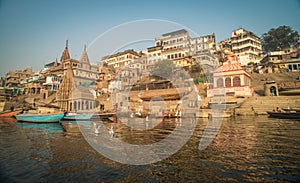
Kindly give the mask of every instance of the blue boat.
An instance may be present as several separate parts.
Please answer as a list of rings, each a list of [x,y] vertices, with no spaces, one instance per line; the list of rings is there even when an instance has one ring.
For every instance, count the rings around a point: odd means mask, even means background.
[[[92,113],[69,113],[65,114],[65,115],[63,119],[66,120],[88,120],[92,118],[94,114]]]
[[[25,114],[19,114],[15,115],[16,119],[19,121],[27,122],[42,123],[58,122],[64,117],[64,113],[52,113],[44,114],[40,113],[36,114],[27,113]]]

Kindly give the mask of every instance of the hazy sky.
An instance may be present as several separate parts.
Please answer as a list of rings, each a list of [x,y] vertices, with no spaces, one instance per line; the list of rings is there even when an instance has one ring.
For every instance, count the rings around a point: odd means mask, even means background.
[[[69,39],[69,50],[72,58],[79,59],[83,50],[84,44],[88,44],[88,55],[89,53],[89,48],[99,35],[103,34],[112,28],[124,23],[137,20],[150,19],[164,20],[174,22],[184,26],[195,32],[198,35],[205,35],[215,33],[218,42],[226,38],[230,37],[232,30],[242,27],[260,36],[272,28],[276,28],[281,25],[288,25],[300,33],[300,0],[284,0],[280,1],[272,0],[253,0],[249,1],[239,0],[217,0],[205,1],[197,0],[193,1],[183,0],[159,0],[161,1],[151,0],[145,1],[139,0],[135,1],[115,0],[100,1],[84,0],[79,1],[65,0],[0,0],[0,67],[0,74],[3,75],[12,70],[17,70],[32,66],[33,70],[42,69],[45,64],[53,61],[57,58],[59,59],[65,46],[65,40]],[[93,51],[98,53],[90,57],[91,62],[99,61],[101,57],[109,53],[103,47],[97,51],[94,47]],[[157,38],[161,35],[161,31],[152,31]],[[110,38],[104,44],[109,45],[114,39]],[[127,32],[123,31],[122,37]]]

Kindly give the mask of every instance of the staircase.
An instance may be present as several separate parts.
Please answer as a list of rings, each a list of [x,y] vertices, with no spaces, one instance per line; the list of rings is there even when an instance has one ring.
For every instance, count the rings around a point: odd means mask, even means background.
[[[267,114],[267,111],[271,111],[277,107],[281,108],[285,108],[289,107],[294,108],[300,108],[300,96],[255,96],[245,100],[240,107],[235,109],[235,114],[238,115],[256,115]]]

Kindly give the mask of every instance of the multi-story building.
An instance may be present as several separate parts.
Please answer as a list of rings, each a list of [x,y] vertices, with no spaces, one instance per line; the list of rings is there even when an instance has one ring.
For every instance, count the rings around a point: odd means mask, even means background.
[[[5,88],[6,87],[21,87],[21,81],[34,75],[33,74],[33,73],[31,68],[27,68],[27,69],[15,71],[11,71],[6,74]]]
[[[231,44],[232,52],[236,55],[237,55],[241,64],[242,65],[246,65],[251,62],[259,62],[262,58],[262,47],[260,38],[253,33],[242,28],[235,30],[232,33],[231,40]]]
[[[59,76],[55,75],[51,74],[53,75],[48,75],[46,78],[46,80],[44,84],[43,82],[43,86],[45,86],[45,89],[49,91],[54,91],[58,90],[60,84],[62,79]]]
[[[183,29],[181,30],[180,30],[164,34],[160,37],[155,40],[155,43],[157,47],[162,46],[162,51],[163,59],[172,59],[170,60],[176,59],[183,58],[188,55],[189,55],[190,51],[189,45],[189,41],[190,39],[188,31],[187,31]]]
[[[152,47],[146,48],[148,49],[144,51],[146,59],[144,59],[144,67],[143,69],[149,70],[151,67],[152,66],[157,62],[163,60],[162,48],[164,47],[161,46],[156,46]]]
[[[298,72],[300,71],[300,53],[299,44],[297,47],[297,45],[289,48],[283,49],[285,50],[269,52],[264,58],[261,63],[265,64],[272,63],[274,66],[274,68],[277,68],[285,70],[285,71]]]
[[[128,50],[126,50],[122,52],[118,52],[118,53],[106,56],[101,59],[102,62],[108,64],[106,65],[111,66],[117,69],[120,69],[126,66],[136,59],[140,57],[140,55],[132,49]]]
[[[194,53],[205,50],[210,50],[211,53],[215,53],[216,49],[215,36],[214,32],[213,34],[204,36],[196,37],[194,38],[190,38],[190,51],[191,51],[190,55],[194,55]]]
[[[158,37],[155,41],[156,47],[162,47],[162,55],[162,59],[168,59],[173,60],[176,65],[184,67],[189,66],[192,64],[191,59],[195,54],[204,50],[208,50],[212,53],[214,53],[216,49],[215,39],[215,35],[214,33],[210,35],[203,36],[192,38],[190,37],[188,32],[184,29],[183,29],[181,30],[180,30],[164,34],[159,38]]]

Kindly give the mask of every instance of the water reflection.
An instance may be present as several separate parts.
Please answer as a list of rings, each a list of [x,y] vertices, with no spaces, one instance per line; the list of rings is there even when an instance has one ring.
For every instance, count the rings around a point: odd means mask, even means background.
[[[86,142],[81,134],[74,135],[65,133],[59,124],[43,124],[11,123],[0,121],[0,162],[2,182],[24,181],[28,182],[45,181],[64,181],[80,182],[85,181],[100,182],[104,181],[123,182],[224,182],[299,182],[300,158],[299,146],[300,134],[300,122],[291,120],[268,119],[265,115],[257,117],[240,117],[224,120],[218,133],[211,143],[206,149],[199,151],[198,147],[200,138],[204,135],[208,120],[199,120],[191,138],[176,154],[160,162],[143,166],[135,166],[125,165],[109,160],[98,153]],[[180,124],[180,119],[169,119],[158,124],[155,128],[144,131],[132,129],[121,123],[105,123],[101,126],[109,130],[113,125],[114,137],[135,144],[146,144],[155,142],[165,138]],[[92,129],[92,123],[85,125],[86,129]]]

